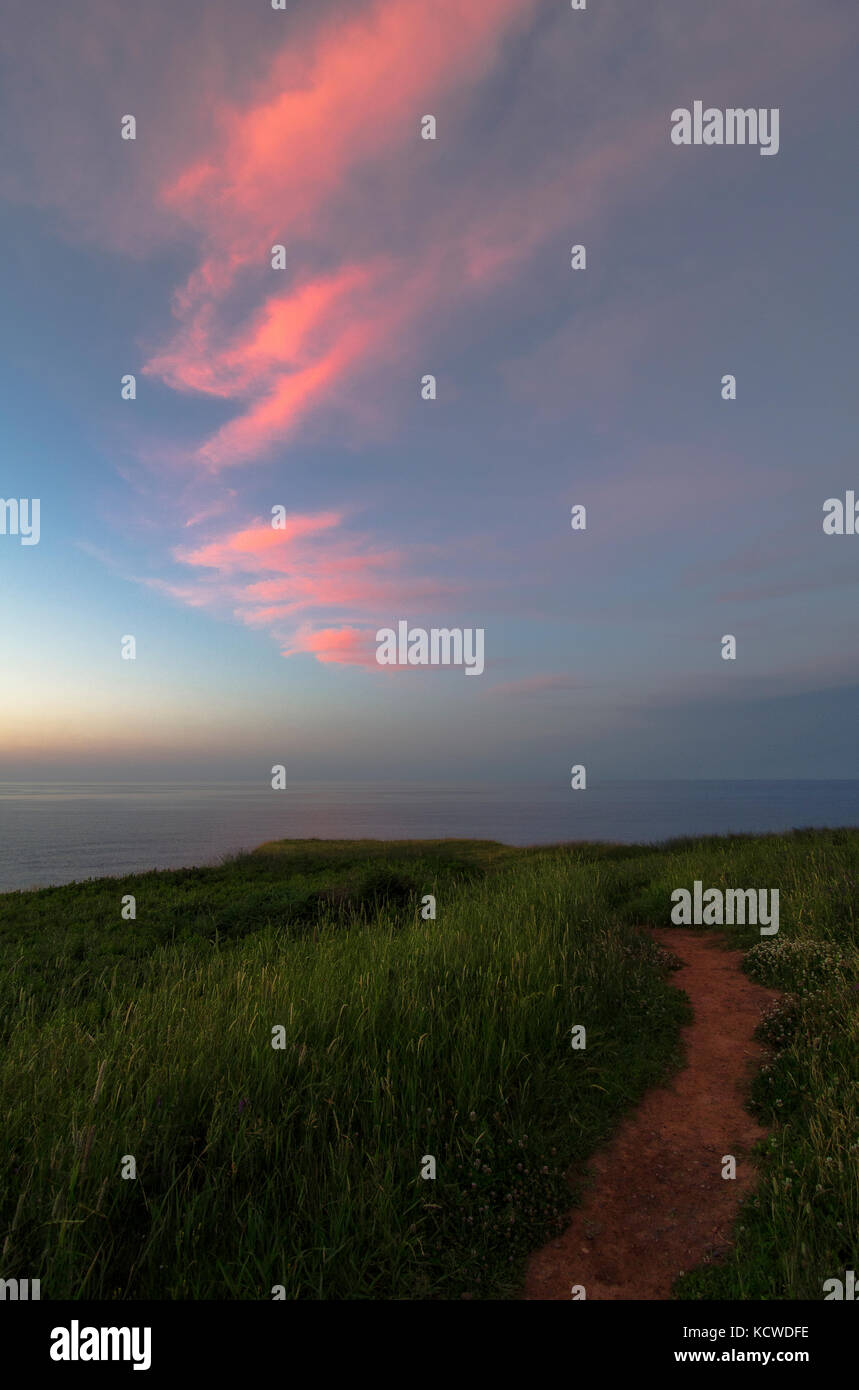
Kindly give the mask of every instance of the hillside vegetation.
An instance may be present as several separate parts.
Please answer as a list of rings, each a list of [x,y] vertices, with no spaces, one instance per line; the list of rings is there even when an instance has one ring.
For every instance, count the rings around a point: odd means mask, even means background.
[[[685,1275],[676,1289],[684,1297],[819,1298],[822,1280],[855,1266],[859,1228],[859,960],[856,914],[859,831],[823,831],[642,846],[579,845],[519,850],[488,842],[276,842],[213,868],[154,873],[0,896],[0,1097],[5,1118],[0,1175],[0,1277],[41,1278],[43,1298],[269,1299],[276,1285],[291,1299],[515,1297],[528,1253],[558,1231],[589,1154],[647,1089],[680,1065],[679,1035],[689,1007],[670,979],[671,960],[637,929],[642,924],[669,925],[671,890],[691,885],[780,888],[780,934],[763,942],[755,928],[726,928],[755,977],[786,992],[764,1029],[775,1056],[755,1083],[754,1102],[773,1132],[729,1262]],[[587,1026],[586,1050],[570,1047],[575,1024]],[[437,918],[424,921],[420,904],[431,893]],[[126,894],[136,899],[135,920],[121,917]],[[435,1181],[420,1176],[427,1155],[436,1160]],[[128,1155],[136,1160],[136,1180],[120,1177]]]

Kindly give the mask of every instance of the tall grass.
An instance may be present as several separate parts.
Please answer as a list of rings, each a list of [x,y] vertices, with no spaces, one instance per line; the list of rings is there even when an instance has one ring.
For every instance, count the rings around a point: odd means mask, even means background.
[[[570,1201],[563,1173],[582,1160],[628,1105],[672,1063],[685,1003],[666,981],[657,953],[630,928],[616,928],[605,906],[601,870],[558,854],[528,857],[467,884],[436,881],[438,918],[423,922],[414,903],[317,916],[310,934],[269,925],[201,952],[176,942],[156,945],[131,990],[123,970],[106,965],[82,995],[77,975],[50,999],[20,987],[0,1067],[8,1166],[3,1183],[3,1275],[41,1278],[44,1297],[261,1298],[279,1284],[289,1298],[448,1298],[468,1294],[503,1296],[518,1288],[525,1254],[555,1229]],[[569,1030],[578,1022],[587,1026],[587,1050],[572,1050]],[[425,1154],[437,1159],[436,1180],[419,1176]],[[125,1155],[136,1158],[137,1180],[119,1177]],[[274,1026],[285,1027],[285,1049],[271,1047]]]
[[[842,1276],[859,1258],[859,939],[856,909],[859,831],[676,841],[666,846],[572,846],[522,852],[487,843],[283,842],[213,869],[149,875],[0,897],[3,1148],[0,1163],[0,1276],[41,1278],[43,1298],[270,1298],[276,1285],[291,1299],[510,1297],[521,1285],[526,1254],[558,1230],[587,1157],[640,1095],[677,1065],[686,998],[670,984],[664,959],[636,925],[670,926],[670,893],[680,886],[780,888],[780,934],[762,943],[756,928],[726,928],[730,942],[745,948],[748,973],[785,993],[760,1026],[773,1054],[755,1082],[752,1102],[773,1134],[761,1153],[759,1186],[742,1209],[728,1260],[687,1274],[675,1287],[678,1297],[820,1298],[823,1279]],[[137,896],[137,921],[121,921],[118,900],[128,892]],[[587,1026],[587,1050],[569,1046],[573,1024]],[[437,920],[421,919],[421,897],[437,896]],[[419,1176],[426,1155],[437,1160],[435,1181]],[[119,1176],[127,1155],[137,1162],[136,1180]],[[275,1026],[285,1029],[285,1048],[271,1047]]]

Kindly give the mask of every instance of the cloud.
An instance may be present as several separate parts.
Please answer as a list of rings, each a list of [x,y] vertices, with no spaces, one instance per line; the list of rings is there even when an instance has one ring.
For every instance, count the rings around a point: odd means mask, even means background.
[[[375,633],[353,627],[313,629],[303,627],[297,632],[292,644],[283,649],[284,656],[308,653],[314,655],[318,661],[324,664],[350,664],[381,670],[376,661]]]
[[[188,460],[214,471],[261,457],[276,442],[283,442],[312,408],[329,400],[348,372],[390,352],[390,339],[439,297],[450,271],[442,254],[381,254],[346,263],[335,204],[365,180],[367,162],[380,166],[411,148],[412,178],[418,177],[419,123],[427,102],[479,79],[492,67],[504,38],[533,14],[537,0],[439,0],[430,8],[420,0],[380,0],[347,19],[330,18],[309,38],[276,52],[250,100],[220,104],[214,115],[215,130],[209,149],[161,186],[160,203],[200,236],[200,261],[173,297],[178,328],[167,345],[151,353],[143,371],[176,389],[247,401],[242,413],[216,431]],[[475,247],[466,272],[478,284],[489,272]],[[361,199],[363,221],[380,223],[378,203],[372,194]],[[287,247],[288,271],[269,269],[272,245]],[[262,300],[247,319],[247,299]],[[336,268],[319,264],[326,256],[338,259]],[[288,290],[271,287],[287,275]]]
[[[32,59],[38,80],[14,79],[2,115],[33,153],[34,178],[23,164],[12,181],[19,196],[61,208],[82,234],[129,254],[166,247],[186,258],[174,277],[172,330],[146,347],[143,374],[176,392],[199,396],[217,415],[189,445],[140,446],[140,471],[170,483],[172,516],[204,539],[173,551],[180,574],[146,581],[179,602],[223,613],[271,634],[285,652],[305,651],[326,662],[363,661],[363,634],[396,613],[456,597],[457,583],[413,575],[414,554],[347,530],[344,505],[296,513],[282,534],[263,521],[204,534],[218,516],[249,514],[255,507],[213,477],[263,460],[310,427],[348,445],[356,419],[396,424],[389,367],[418,375],[470,333],[488,367],[516,355],[500,379],[532,413],[550,398],[569,419],[572,389],[591,404],[599,387],[613,408],[621,373],[636,375],[649,352],[659,292],[600,296],[596,307],[543,321],[571,280],[568,245],[583,236],[606,248],[605,224],[624,211],[623,236],[633,236],[635,206],[658,207],[667,183],[691,169],[667,144],[667,112],[699,91],[739,90],[762,76],[770,87],[837,52],[848,22],[833,9],[786,0],[777,26],[768,6],[744,0],[716,18],[656,0],[643,17],[598,6],[585,20],[561,6],[551,16],[534,0],[392,0],[302,7],[286,27],[211,0],[215,20],[187,20],[170,5],[143,7],[132,31],[104,5],[86,0],[87,23],[62,12]],[[616,537],[660,534],[749,487],[740,460],[719,461],[711,478],[697,465],[643,467],[640,441],[631,441],[628,477],[597,478],[585,500]],[[550,675],[495,688],[500,693],[530,695],[566,688]],[[133,147],[118,141],[118,119],[125,109],[140,115],[140,138]],[[419,140],[419,118],[432,110],[440,118],[438,144]],[[270,269],[274,243],[286,245],[287,270]],[[81,98],[81,75],[98,96],[90,108]],[[142,504],[124,524],[142,529]]]
[[[376,666],[372,640],[378,627],[408,604],[412,612],[448,604],[461,595],[458,586],[448,580],[406,575],[404,567],[414,552],[378,547],[366,535],[345,531],[341,512],[287,514],[282,528],[261,519],[238,530],[221,533],[194,547],[175,546],[174,559],[192,574],[173,582],[150,577],[148,586],[188,606],[222,612],[226,608],[244,625],[270,632],[287,656],[305,651],[321,661]]]
[[[216,569],[222,573],[245,573],[258,569],[288,570],[294,562],[294,541],[329,530],[340,523],[341,517],[336,511],[316,514],[288,515],[283,518],[283,525],[276,527],[270,522],[253,525],[192,550],[178,548],[175,552],[176,558],[190,565]]]
[[[714,27],[704,16],[672,31],[664,4],[642,35],[641,78],[586,140],[579,129],[566,141],[557,112],[545,114],[552,137],[538,145],[514,105],[498,112],[496,138],[477,135],[478,165],[451,170],[441,181],[418,129],[422,113],[439,112],[446,148],[461,131],[462,108],[506,62],[510,36],[529,27],[539,6],[533,0],[378,0],[343,19],[339,14],[275,53],[251,93],[215,106],[210,144],[160,189],[161,205],[198,237],[199,262],[173,297],[178,326],[170,342],[150,355],[145,371],[173,387],[234,401],[239,412],[190,453],[187,466],[216,472],[264,458],[311,418],[343,434],[357,378],[385,362],[416,361],[437,328],[450,334],[468,301],[487,297],[548,244],[561,261],[563,244],[632,201],[650,201],[687,167],[667,143],[667,116],[677,99],[675,52],[684,53],[685,82],[737,85],[757,74],[757,66],[725,41],[695,42]],[[549,391],[567,410],[571,379],[590,400],[595,382],[614,399],[618,342],[625,357],[647,354],[653,315],[600,304],[598,317],[576,318],[551,341],[506,368],[507,381],[534,404]],[[574,109],[582,119],[598,92],[601,63],[618,45],[617,24],[598,24],[589,65],[565,15],[538,29],[529,77],[557,88],[566,67],[578,75]],[[767,36],[768,63],[775,74],[794,71],[809,44],[819,60],[837,53],[844,23],[831,13],[812,21],[799,6],[792,23]],[[764,12],[754,8],[743,18],[747,41],[771,27]],[[270,248],[281,243],[287,248],[287,271],[269,269]]]

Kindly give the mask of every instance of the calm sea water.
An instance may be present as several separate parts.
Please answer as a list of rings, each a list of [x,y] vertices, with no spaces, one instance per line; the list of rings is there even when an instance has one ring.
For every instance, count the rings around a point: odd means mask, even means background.
[[[595,785],[583,792],[557,788],[298,783],[279,793],[255,784],[183,784],[129,785],[0,783],[0,892],[144,870],[215,863],[224,855],[276,838],[487,838],[518,845],[580,840],[657,841],[682,834],[780,831],[794,827],[859,826],[859,781],[617,782]]]

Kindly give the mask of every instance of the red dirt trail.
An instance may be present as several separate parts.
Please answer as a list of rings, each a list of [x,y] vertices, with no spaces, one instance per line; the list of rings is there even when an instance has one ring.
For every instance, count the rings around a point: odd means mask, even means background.
[[[592,1180],[565,1233],[531,1256],[522,1297],[527,1300],[570,1300],[572,1285],[583,1285],[588,1300],[667,1300],[674,1278],[703,1262],[726,1254],[739,1201],[755,1183],[750,1149],[766,1133],[744,1108],[749,1082],[765,1052],[753,1036],[763,1008],[779,994],[754,983],[740,969],[743,951],[720,949],[718,934],[673,929],[650,936],[685,962],[673,978],[688,994],[695,1018],[682,1032],[687,1062],[667,1086],[652,1090],[589,1164]],[[737,1161],[736,1181],[722,1178],[722,1156],[732,1154]]]

